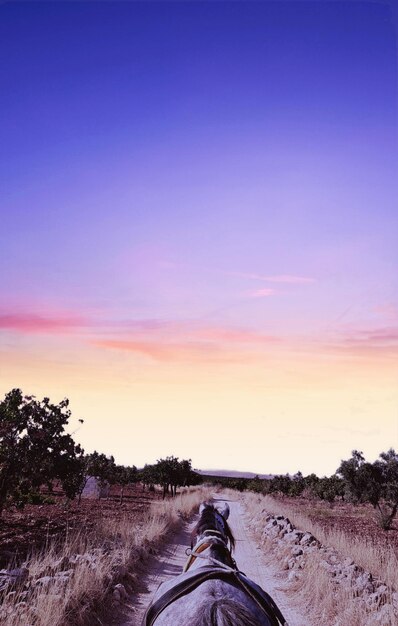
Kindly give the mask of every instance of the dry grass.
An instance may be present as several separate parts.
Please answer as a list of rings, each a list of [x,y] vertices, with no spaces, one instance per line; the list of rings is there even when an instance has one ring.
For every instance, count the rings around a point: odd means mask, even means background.
[[[264,508],[271,514],[281,514],[288,518],[298,528],[311,532],[323,544],[334,548],[344,555],[351,558],[359,565],[390,586],[398,590],[398,558],[392,547],[383,547],[359,536],[348,535],[337,529],[326,530],[293,506],[289,506],[288,502],[281,502],[269,496],[258,496],[254,494],[246,494],[245,498],[249,511],[253,513],[260,508]]]
[[[332,584],[329,574],[319,565],[324,556],[316,553],[306,556],[306,564],[298,581],[289,586],[289,592],[300,598],[314,624],[328,624],[328,626],[396,626],[397,618],[390,605],[381,606],[375,611],[370,611],[364,602],[349,589]],[[355,562],[394,589],[398,589],[398,560],[393,550],[374,545],[358,537],[349,536],[337,530],[326,531],[288,503],[281,502],[269,496],[260,496],[256,494],[244,494],[242,497],[248,513],[251,518],[257,521],[257,539],[263,546],[265,552],[271,554],[275,546],[271,539],[264,539],[261,534],[264,526],[260,523],[265,516],[264,510],[269,514],[287,516],[294,526],[303,531],[309,531],[325,545],[335,548],[342,556],[352,558]]]
[[[101,520],[94,532],[86,533],[83,529],[61,545],[54,543],[40,553],[31,555],[24,565],[29,569],[29,580],[47,576],[43,583],[34,585],[29,591],[16,589],[7,594],[0,609],[0,623],[9,626],[73,626],[94,623],[95,616],[100,616],[105,600],[109,606],[111,588],[123,578],[123,584],[134,584],[134,574],[140,561],[144,560],[150,550],[161,545],[169,532],[177,527],[183,518],[188,518],[197,508],[199,503],[211,496],[207,488],[188,489],[172,500],[153,502],[145,519],[127,517],[121,520]],[[71,567],[67,559],[75,560],[68,581],[55,582],[56,574]]]

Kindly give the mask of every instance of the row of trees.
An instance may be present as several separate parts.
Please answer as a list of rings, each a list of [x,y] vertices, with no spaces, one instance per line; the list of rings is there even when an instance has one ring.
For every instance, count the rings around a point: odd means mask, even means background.
[[[168,494],[175,495],[178,486],[195,484],[201,479],[192,469],[190,460],[181,460],[173,456],[158,460],[156,464],[146,466],[141,472],[134,465],[129,467],[116,464],[114,458],[100,453],[84,454],[84,451],[65,430],[71,416],[68,399],[64,399],[58,404],[52,404],[48,397],[40,401],[33,396],[23,396],[21,389],[12,389],[0,403],[0,516],[6,504],[11,503],[22,506],[46,484],[51,492],[54,481],[59,480],[67,498],[80,498],[89,477],[93,476],[98,479],[100,486],[107,484],[118,484],[120,488],[120,500],[122,504],[125,488],[141,480],[144,485],[159,485],[163,490],[163,498]]]
[[[213,482],[223,486],[237,489],[241,491],[249,490],[264,494],[277,494],[290,497],[303,496],[322,499],[331,503],[337,499],[343,500],[354,503],[371,503],[377,512],[380,524],[383,529],[390,529],[398,510],[398,455],[393,448],[386,452],[382,452],[373,464],[365,460],[363,453],[356,450],[352,452],[351,458],[342,461],[335,474],[329,477],[318,478],[314,473],[305,477],[299,472],[293,476],[287,475],[277,475],[270,479],[260,479],[257,475],[254,479],[213,477]]]

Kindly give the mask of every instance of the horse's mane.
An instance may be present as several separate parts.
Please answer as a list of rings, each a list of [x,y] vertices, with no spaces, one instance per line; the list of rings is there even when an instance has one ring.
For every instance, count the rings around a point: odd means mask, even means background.
[[[201,514],[200,518],[198,522],[194,528],[191,535],[191,548],[193,545],[194,539],[196,535],[200,535],[206,530],[212,529],[216,530],[214,521],[214,517],[215,513],[223,517],[225,533],[230,542],[231,552],[235,546],[235,540],[231,530],[226,519],[222,515],[212,504],[206,505]]]
[[[259,626],[259,622],[248,609],[243,606],[240,602],[227,598],[216,599],[212,602],[207,601],[199,607],[196,613],[194,621],[190,621],[190,626]]]

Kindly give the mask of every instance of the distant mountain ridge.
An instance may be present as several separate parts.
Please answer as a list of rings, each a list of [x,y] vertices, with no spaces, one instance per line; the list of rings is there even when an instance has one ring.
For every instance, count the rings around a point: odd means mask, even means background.
[[[197,469],[196,472],[201,475],[206,476],[211,476],[231,478],[248,478],[252,479],[257,476],[261,479],[270,479],[274,476],[270,474],[258,474],[251,472],[237,471],[233,470],[213,469],[209,469],[203,470]]]

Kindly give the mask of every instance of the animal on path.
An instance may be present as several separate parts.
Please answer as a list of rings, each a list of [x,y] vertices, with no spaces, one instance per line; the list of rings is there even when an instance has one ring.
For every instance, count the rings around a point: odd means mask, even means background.
[[[182,573],[174,578],[160,585],[143,618],[142,626],[288,626],[280,611],[270,596],[253,581],[240,572],[232,556],[235,541],[227,521],[230,510],[227,502],[217,506],[204,501],[199,507],[199,519],[192,533],[191,548],[187,550],[188,559]]]

